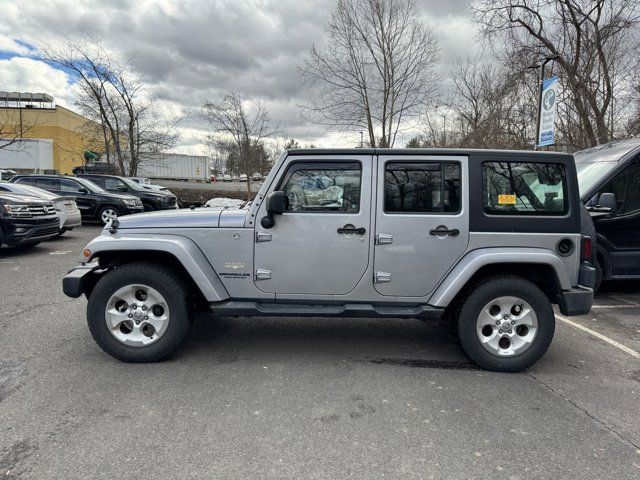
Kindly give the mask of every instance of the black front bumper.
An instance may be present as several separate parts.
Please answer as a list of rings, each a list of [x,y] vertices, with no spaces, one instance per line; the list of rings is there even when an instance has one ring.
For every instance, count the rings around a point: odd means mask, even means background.
[[[43,218],[38,218],[22,219],[16,218],[8,219],[2,222],[2,229],[4,233],[2,242],[12,247],[38,242],[49,239],[59,233],[60,223],[58,216],[48,216]]]
[[[63,293],[72,298],[77,298],[84,294],[88,296],[99,279],[102,272],[99,267],[97,262],[85,264],[73,268],[62,280],[63,287]]]
[[[558,296],[558,303],[560,311],[563,315],[570,316],[582,315],[586,314],[590,311],[593,302],[594,294],[593,289],[589,287],[578,286],[569,290],[562,291]]]

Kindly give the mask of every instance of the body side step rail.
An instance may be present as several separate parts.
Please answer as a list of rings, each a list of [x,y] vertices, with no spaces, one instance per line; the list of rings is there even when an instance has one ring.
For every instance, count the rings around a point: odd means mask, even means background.
[[[444,308],[427,305],[409,306],[383,306],[368,304],[347,304],[329,305],[270,303],[247,301],[236,301],[230,300],[221,302],[212,303],[208,306],[212,312],[224,316],[300,316],[331,317],[335,316],[356,317],[384,317],[407,318],[438,319],[444,314]]]

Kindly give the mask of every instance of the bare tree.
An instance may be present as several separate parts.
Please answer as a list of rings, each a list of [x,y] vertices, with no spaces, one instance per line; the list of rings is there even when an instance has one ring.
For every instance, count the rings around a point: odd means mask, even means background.
[[[325,47],[313,47],[300,70],[305,83],[315,88],[315,99],[303,107],[304,114],[310,121],[324,125],[331,130],[358,129],[367,131],[370,146],[393,147],[399,132],[418,119],[438,87],[438,77],[434,69],[439,53],[438,43],[431,29],[421,21],[415,0],[339,0],[325,28],[329,38]]]
[[[569,136],[578,132],[584,133],[577,138],[569,138],[573,148],[589,146],[607,142],[614,136],[612,131],[615,122],[612,105],[619,90],[624,90],[625,77],[631,73],[628,68],[629,58],[637,49],[637,28],[639,17],[639,5],[637,0],[482,0],[474,3],[474,12],[477,19],[482,25],[482,32],[503,50],[503,59],[521,59],[523,66],[544,56],[558,56],[557,63],[560,69],[561,80],[565,87],[563,133]]]
[[[31,133],[37,125],[37,121],[35,119],[35,115],[31,115],[31,110],[24,110],[19,105],[16,109],[9,108],[0,110],[0,149],[20,151],[23,147],[21,140],[26,137],[31,138]]]
[[[146,91],[144,82],[136,73],[131,60],[122,61],[105,49],[99,40],[86,36],[75,39],[69,39],[59,47],[41,46],[40,51],[42,57],[71,72],[78,78],[76,104],[84,115],[101,125],[100,133],[104,143],[104,152],[109,163],[113,157],[120,173],[135,176],[142,158],[167,149],[175,144],[177,137],[174,130],[177,121],[168,121],[163,124],[153,105],[153,99]]]
[[[241,173],[247,174],[247,188],[248,196],[251,197],[251,176],[252,170],[261,166],[264,160],[263,156],[265,151],[263,141],[280,133],[280,127],[272,125],[271,118],[262,101],[250,102],[244,100],[239,92],[225,94],[219,103],[207,102],[202,107],[202,114],[208,121],[214,132],[218,134],[222,143],[231,143],[237,156]]]

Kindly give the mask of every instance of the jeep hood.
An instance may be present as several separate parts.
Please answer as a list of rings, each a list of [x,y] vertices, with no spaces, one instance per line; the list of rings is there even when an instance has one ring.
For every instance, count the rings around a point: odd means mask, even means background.
[[[136,214],[120,217],[118,230],[125,229],[154,228],[216,228],[220,227],[235,228],[239,228],[244,227],[246,216],[249,210],[233,209],[196,208],[198,209],[184,209],[168,210]]]

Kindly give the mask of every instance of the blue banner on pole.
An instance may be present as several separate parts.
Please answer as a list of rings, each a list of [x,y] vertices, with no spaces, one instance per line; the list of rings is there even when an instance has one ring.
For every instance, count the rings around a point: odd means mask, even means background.
[[[546,146],[555,144],[555,119],[557,107],[558,91],[559,85],[557,76],[553,76],[543,81],[542,88],[539,133],[537,141],[537,146]]]

